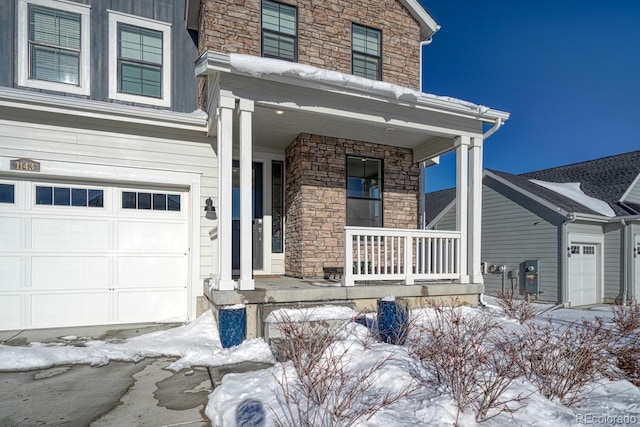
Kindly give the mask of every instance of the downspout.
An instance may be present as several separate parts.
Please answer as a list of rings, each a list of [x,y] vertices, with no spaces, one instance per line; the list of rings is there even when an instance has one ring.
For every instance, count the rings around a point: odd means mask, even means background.
[[[568,286],[567,251],[569,251],[568,245],[567,226],[576,220],[576,217],[574,213],[569,213],[565,218],[561,226],[560,258],[560,268],[562,284],[561,290],[562,292],[562,299],[558,302],[563,303],[567,301]]]
[[[490,137],[492,135],[499,130],[500,127],[504,124],[501,118],[497,118],[496,122],[494,124],[488,131],[483,134],[483,141]]]
[[[620,222],[623,228],[622,239],[623,265],[623,280],[622,299],[623,297],[622,305],[625,306],[627,305],[628,295],[628,261],[629,255],[628,251],[627,244],[629,240],[627,235],[628,231],[628,225],[624,218],[620,218]]]
[[[419,57],[419,83],[418,87],[419,87],[421,92],[423,92],[423,47],[427,46],[431,44],[433,40],[431,35],[428,39],[420,42]]]

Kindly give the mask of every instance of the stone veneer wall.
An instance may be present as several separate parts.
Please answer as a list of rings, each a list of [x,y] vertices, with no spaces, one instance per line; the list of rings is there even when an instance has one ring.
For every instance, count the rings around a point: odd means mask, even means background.
[[[298,7],[298,62],[351,75],[351,46],[352,22],[382,31],[383,81],[419,90],[419,54],[420,32],[419,24],[408,11],[396,0],[322,0],[285,0],[281,3]],[[200,13],[199,46],[201,51],[209,50],[225,53],[240,53],[261,56],[261,0],[202,0]]]
[[[285,274],[296,277],[323,277],[324,268],[342,267],[344,247],[344,227],[346,223],[346,155],[353,155],[383,159],[384,172],[383,179],[383,226],[389,228],[418,228],[418,214],[419,166],[412,161],[412,150],[365,142],[307,134],[301,134],[286,148],[286,196],[285,201],[286,227]]]

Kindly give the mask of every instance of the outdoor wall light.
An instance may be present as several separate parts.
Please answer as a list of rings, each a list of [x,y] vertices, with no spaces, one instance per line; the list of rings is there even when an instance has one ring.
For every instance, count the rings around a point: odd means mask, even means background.
[[[275,114],[279,115],[283,115],[284,113],[284,111],[282,110],[275,110]]]
[[[213,220],[217,219],[217,216],[215,208],[213,205],[213,201],[210,197],[205,200],[205,205],[204,209],[205,213],[205,217],[208,219],[212,219]]]

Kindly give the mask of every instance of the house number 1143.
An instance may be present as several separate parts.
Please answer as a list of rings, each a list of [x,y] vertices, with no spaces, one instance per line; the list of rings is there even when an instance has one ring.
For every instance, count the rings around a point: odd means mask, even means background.
[[[10,160],[10,170],[26,171],[33,172],[40,172],[40,163],[29,159],[19,159],[15,160]]]

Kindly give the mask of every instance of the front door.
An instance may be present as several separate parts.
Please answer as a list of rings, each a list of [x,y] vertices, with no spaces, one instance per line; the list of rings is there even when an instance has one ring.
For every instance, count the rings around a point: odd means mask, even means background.
[[[263,216],[263,164],[258,162],[253,162],[252,167],[252,205],[253,243],[252,258],[253,270],[261,270],[264,268],[263,253],[264,239]],[[232,253],[232,267],[234,274],[238,274],[240,267],[240,184],[239,161],[233,161],[232,190],[232,222],[233,230]]]

